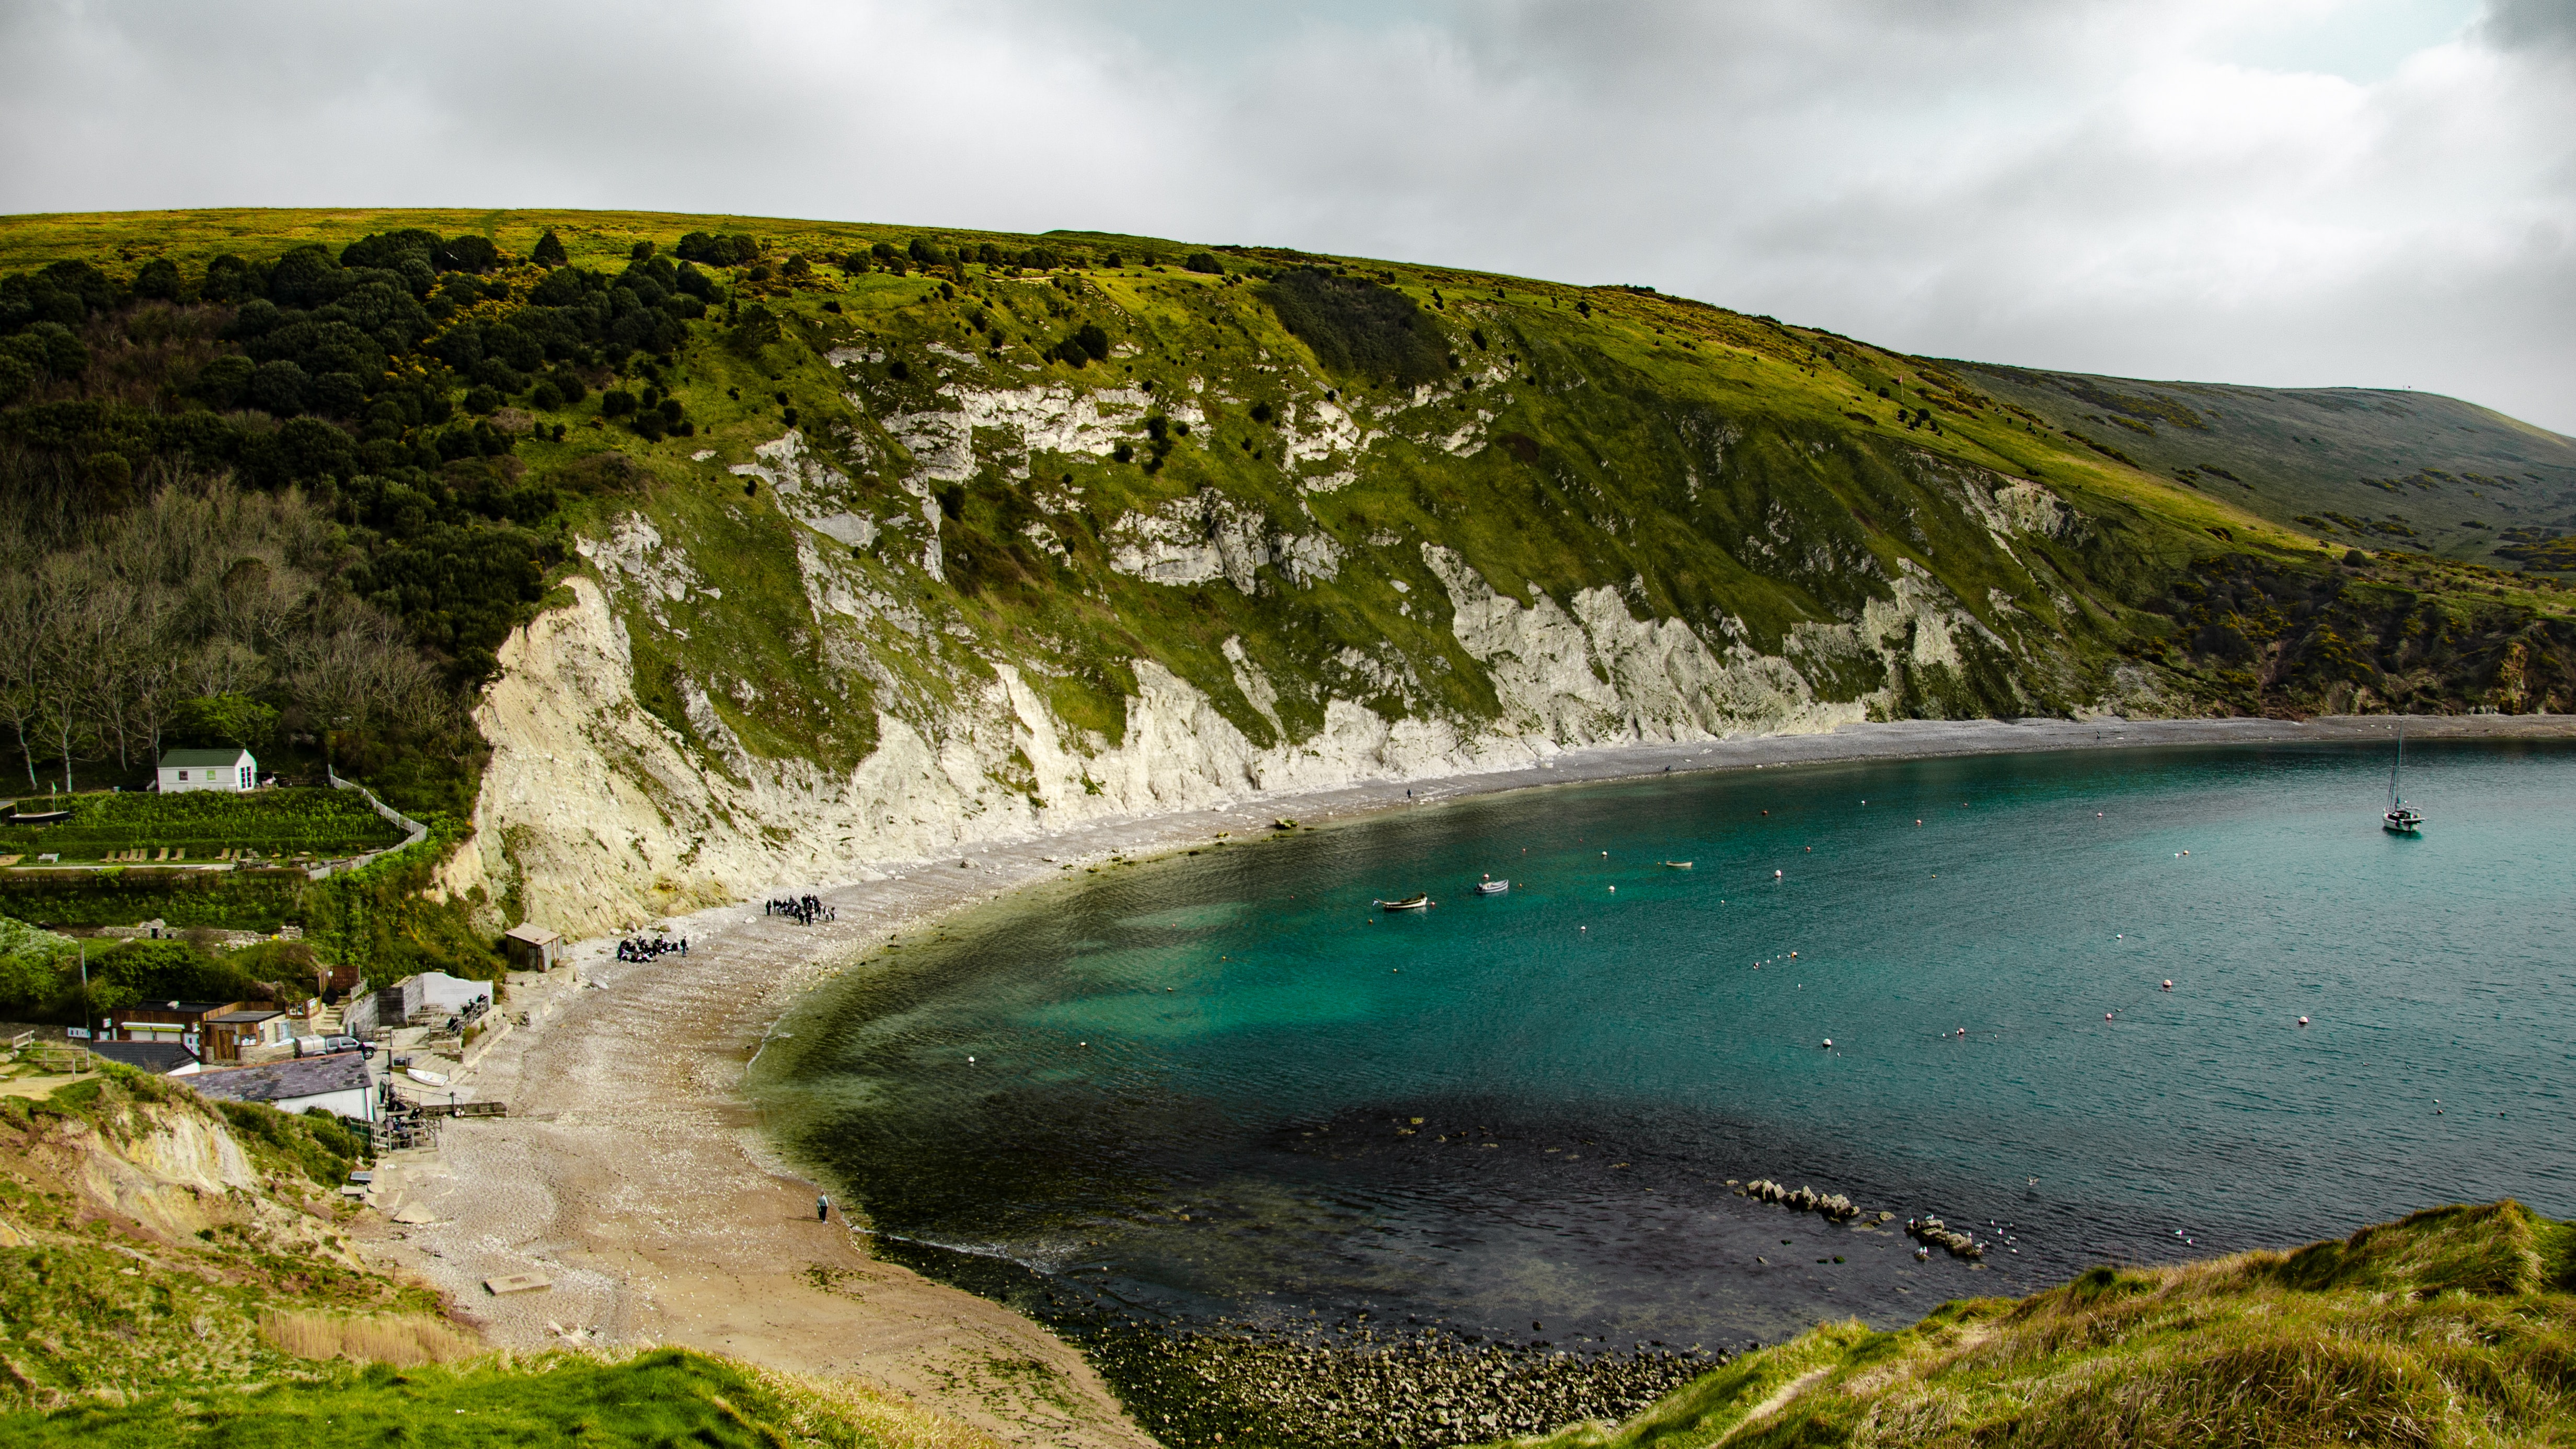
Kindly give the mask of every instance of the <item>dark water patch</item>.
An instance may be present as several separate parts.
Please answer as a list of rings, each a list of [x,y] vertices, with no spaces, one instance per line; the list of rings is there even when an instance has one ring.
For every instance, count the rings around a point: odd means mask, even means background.
[[[2576,750],[2528,745],[2425,749],[2407,794],[2435,816],[2422,840],[2382,834],[2385,757],[2343,747],[2182,750],[1818,767],[1467,802],[1094,878],[1000,904],[808,1005],[753,1075],[774,1132],[891,1231],[957,1249],[1157,1333],[1410,1321],[1463,1344],[1721,1351],[1846,1316],[1897,1327],[1951,1297],[2032,1292],[2102,1261],[2158,1261],[2333,1235],[2434,1202],[2516,1195],[2557,1216],[2576,1209],[2576,1151],[2558,1128],[2576,1061],[2576,980],[2567,970]],[[1735,1195],[1753,1177],[1848,1195],[1873,1221],[1839,1224]],[[1155,1350],[1112,1379],[1181,1404],[1206,1353]],[[1917,1249],[1896,1227],[1930,1213],[1986,1244],[1982,1265]],[[1428,889],[1431,912],[1387,917],[1370,902]],[[1482,874],[1511,877],[1508,896],[1468,895]]]
[[[1417,1316],[1380,1320],[1363,1307],[1336,1313],[1276,1306],[1197,1319],[1175,1313],[1166,1293],[1131,1300],[1105,1274],[1095,1280],[1078,1269],[1047,1275],[1009,1261],[912,1242],[880,1239],[878,1256],[1015,1308],[1073,1343],[1103,1376],[1134,1419],[1170,1449],[1213,1449],[1217,1446],[1293,1449],[1326,1444],[1382,1449],[1468,1444],[1547,1431],[1583,1419],[1621,1420],[1729,1359],[1728,1352],[1643,1343],[1622,1347],[1572,1334],[1561,1347],[1536,1320],[1528,1338],[1493,1338],[1425,1322]]]

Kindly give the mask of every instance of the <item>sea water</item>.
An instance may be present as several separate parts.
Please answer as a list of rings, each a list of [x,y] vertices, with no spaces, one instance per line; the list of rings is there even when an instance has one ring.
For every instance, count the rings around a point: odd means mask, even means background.
[[[2576,1216],[2576,1142],[2565,1117],[2576,1060],[2576,749],[2535,743],[2410,748],[2405,793],[2430,819],[2419,839],[2384,833],[2388,754],[2354,747],[2153,748],[1766,769],[1465,799],[1291,836],[1264,836],[1028,892],[878,959],[805,1007],[753,1073],[774,1130],[892,1236],[1019,1263],[1126,1311],[1234,1322],[1355,1314],[1567,1346],[1766,1340],[1828,1316],[1901,1324],[1948,1296],[2031,1291],[2096,1261],[2154,1261],[2335,1235],[2430,1204],[2516,1196],[2544,1213]],[[1900,1221],[1870,1232],[1747,1200],[1728,1185],[1758,1177],[1845,1194]],[[1901,1220],[1932,1213],[1989,1244],[1983,1264],[1914,1249]],[[1421,892],[1431,910],[1388,915],[1373,903]]]

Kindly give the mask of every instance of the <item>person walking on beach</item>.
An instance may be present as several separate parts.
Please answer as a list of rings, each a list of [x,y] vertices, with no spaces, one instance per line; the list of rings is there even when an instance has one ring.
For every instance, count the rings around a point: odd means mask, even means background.
[[[816,1205],[818,1222],[827,1222],[829,1213],[828,1196],[818,1195]]]

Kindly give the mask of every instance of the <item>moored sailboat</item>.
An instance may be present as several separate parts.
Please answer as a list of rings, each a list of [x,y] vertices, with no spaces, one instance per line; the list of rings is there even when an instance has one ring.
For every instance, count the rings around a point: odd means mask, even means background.
[[[2404,730],[2402,717],[2398,726],[2396,752],[2393,760],[2389,792],[2389,806],[2383,817],[2383,830],[2394,834],[2413,835],[2419,833],[2424,821],[2422,814],[2405,803],[2400,792],[2400,774],[2402,770]]]

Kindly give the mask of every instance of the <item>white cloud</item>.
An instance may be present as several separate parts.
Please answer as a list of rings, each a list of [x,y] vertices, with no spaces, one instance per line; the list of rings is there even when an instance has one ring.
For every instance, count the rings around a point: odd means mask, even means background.
[[[53,0],[0,15],[17,82],[0,100],[0,206],[30,210],[258,203],[568,205],[818,216],[1033,230],[1075,226],[1439,261],[1580,281],[1639,281],[1924,352],[2120,373],[2292,384],[2411,385],[2465,396],[2568,431],[2576,419],[2576,10],[2553,0],[2167,0],[1731,3],[1458,0],[1227,9],[1149,1],[920,3],[747,0],[731,6],[126,4]]]

